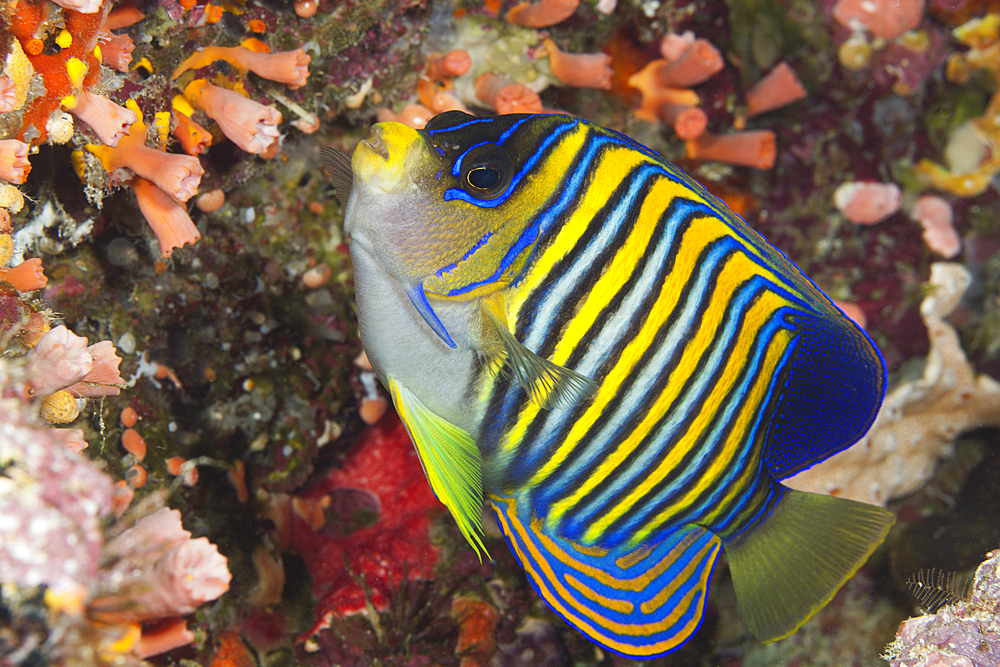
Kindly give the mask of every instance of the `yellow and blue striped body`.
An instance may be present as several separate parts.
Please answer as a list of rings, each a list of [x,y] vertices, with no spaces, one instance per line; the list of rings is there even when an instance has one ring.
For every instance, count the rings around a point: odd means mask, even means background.
[[[700,625],[711,571],[723,545],[729,553],[744,609],[775,574],[744,577],[741,572],[774,569],[766,554],[777,527],[811,523],[829,511],[799,508],[800,497],[777,482],[854,443],[873,421],[884,392],[884,365],[874,345],[793,264],[698,184],[659,156],[621,134],[566,116],[471,117],[455,113],[436,118],[420,136],[435,167],[412,179],[431,213],[419,232],[438,245],[419,252],[420,268],[409,258],[380,261],[375,233],[356,227],[370,254],[402,283],[438,353],[426,372],[467,376],[467,388],[448,405],[431,411],[468,432],[481,457],[482,486],[513,551],[544,598],[564,618],[600,645],[629,656],[657,656],[680,646]],[[859,523],[870,526],[827,586],[790,612],[764,605],[747,623],[766,640],[789,633],[825,602],[880,540],[891,521],[876,510],[856,509]],[[497,370],[518,354],[511,339],[544,362],[582,379],[586,386],[548,405],[544,397],[560,380],[541,379],[534,394],[523,377]],[[387,382],[408,386],[399,362],[386,357],[375,366]],[[479,161],[499,173],[470,188],[470,161]],[[365,334],[363,285],[358,285],[360,313]],[[426,404],[443,400],[423,389]]]

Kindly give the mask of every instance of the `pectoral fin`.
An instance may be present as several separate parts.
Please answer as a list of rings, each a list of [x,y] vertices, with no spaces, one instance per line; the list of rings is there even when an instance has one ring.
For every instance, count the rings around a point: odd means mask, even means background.
[[[403,286],[411,302],[418,312],[436,334],[451,348],[456,349],[457,345],[429,303],[422,283],[417,283]]]
[[[585,401],[596,391],[597,382],[572,370],[556,364],[539,356],[522,345],[510,331],[502,296],[499,292],[482,299],[482,309],[488,322],[499,338],[502,346],[502,353],[511,364],[515,377],[533,402],[546,409],[567,408]]]
[[[480,452],[476,444],[467,432],[435,414],[416,397],[409,389],[391,376],[388,381],[391,398],[415,445],[427,478],[438,499],[447,506],[457,523],[460,530],[482,560],[483,553],[490,558],[482,541],[482,468]]]

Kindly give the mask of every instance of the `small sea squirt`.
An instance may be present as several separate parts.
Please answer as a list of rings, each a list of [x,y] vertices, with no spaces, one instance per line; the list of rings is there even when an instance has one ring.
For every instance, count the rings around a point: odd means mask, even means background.
[[[325,151],[350,237],[360,331],[365,350],[412,438],[432,488],[472,546],[487,557],[480,516],[485,498],[532,584],[552,608],[592,641],[626,657],[647,658],[674,651],[691,637],[702,621],[712,569],[725,548],[739,605],[749,630],[765,642],[789,635],[825,604],[883,540],[895,517],[879,507],[787,489],[780,481],[850,446],[867,431],[884,396],[885,365],[875,345],[799,269],[706,190],[668,161],[624,135],[570,116],[523,114],[479,118],[453,111],[434,117],[421,131],[393,122],[376,124],[352,155]]]

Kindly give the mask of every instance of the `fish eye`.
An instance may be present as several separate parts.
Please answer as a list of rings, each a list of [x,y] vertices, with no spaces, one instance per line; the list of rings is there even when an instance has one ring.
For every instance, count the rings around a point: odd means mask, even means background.
[[[462,187],[468,194],[481,200],[493,199],[504,193],[510,185],[513,173],[513,167],[512,160],[507,152],[499,146],[494,144],[485,144],[474,148],[463,158],[461,181]]]

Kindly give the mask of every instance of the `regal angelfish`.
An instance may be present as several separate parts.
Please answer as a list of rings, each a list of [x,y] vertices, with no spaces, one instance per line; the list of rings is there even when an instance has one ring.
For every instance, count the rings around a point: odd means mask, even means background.
[[[874,344],[798,268],[700,185],[657,154],[619,133],[565,115],[516,115],[482,118],[451,112],[435,117],[422,132],[397,123],[377,123],[350,160],[325,152],[346,209],[362,342],[417,448],[429,481],[472,546],[483,553],[480,518],[484,495],[532,584],[555,611],[597,644],[630,657],[653,657],[678,648],[700,626],[713,565],[725,547],[741,611],[750,630],[763,641],[788,636],[829,600],[883,539],[894,517],[879,507],[787,489],[780,481],[853,444],[871,425],[884,394],[885,366]]]

